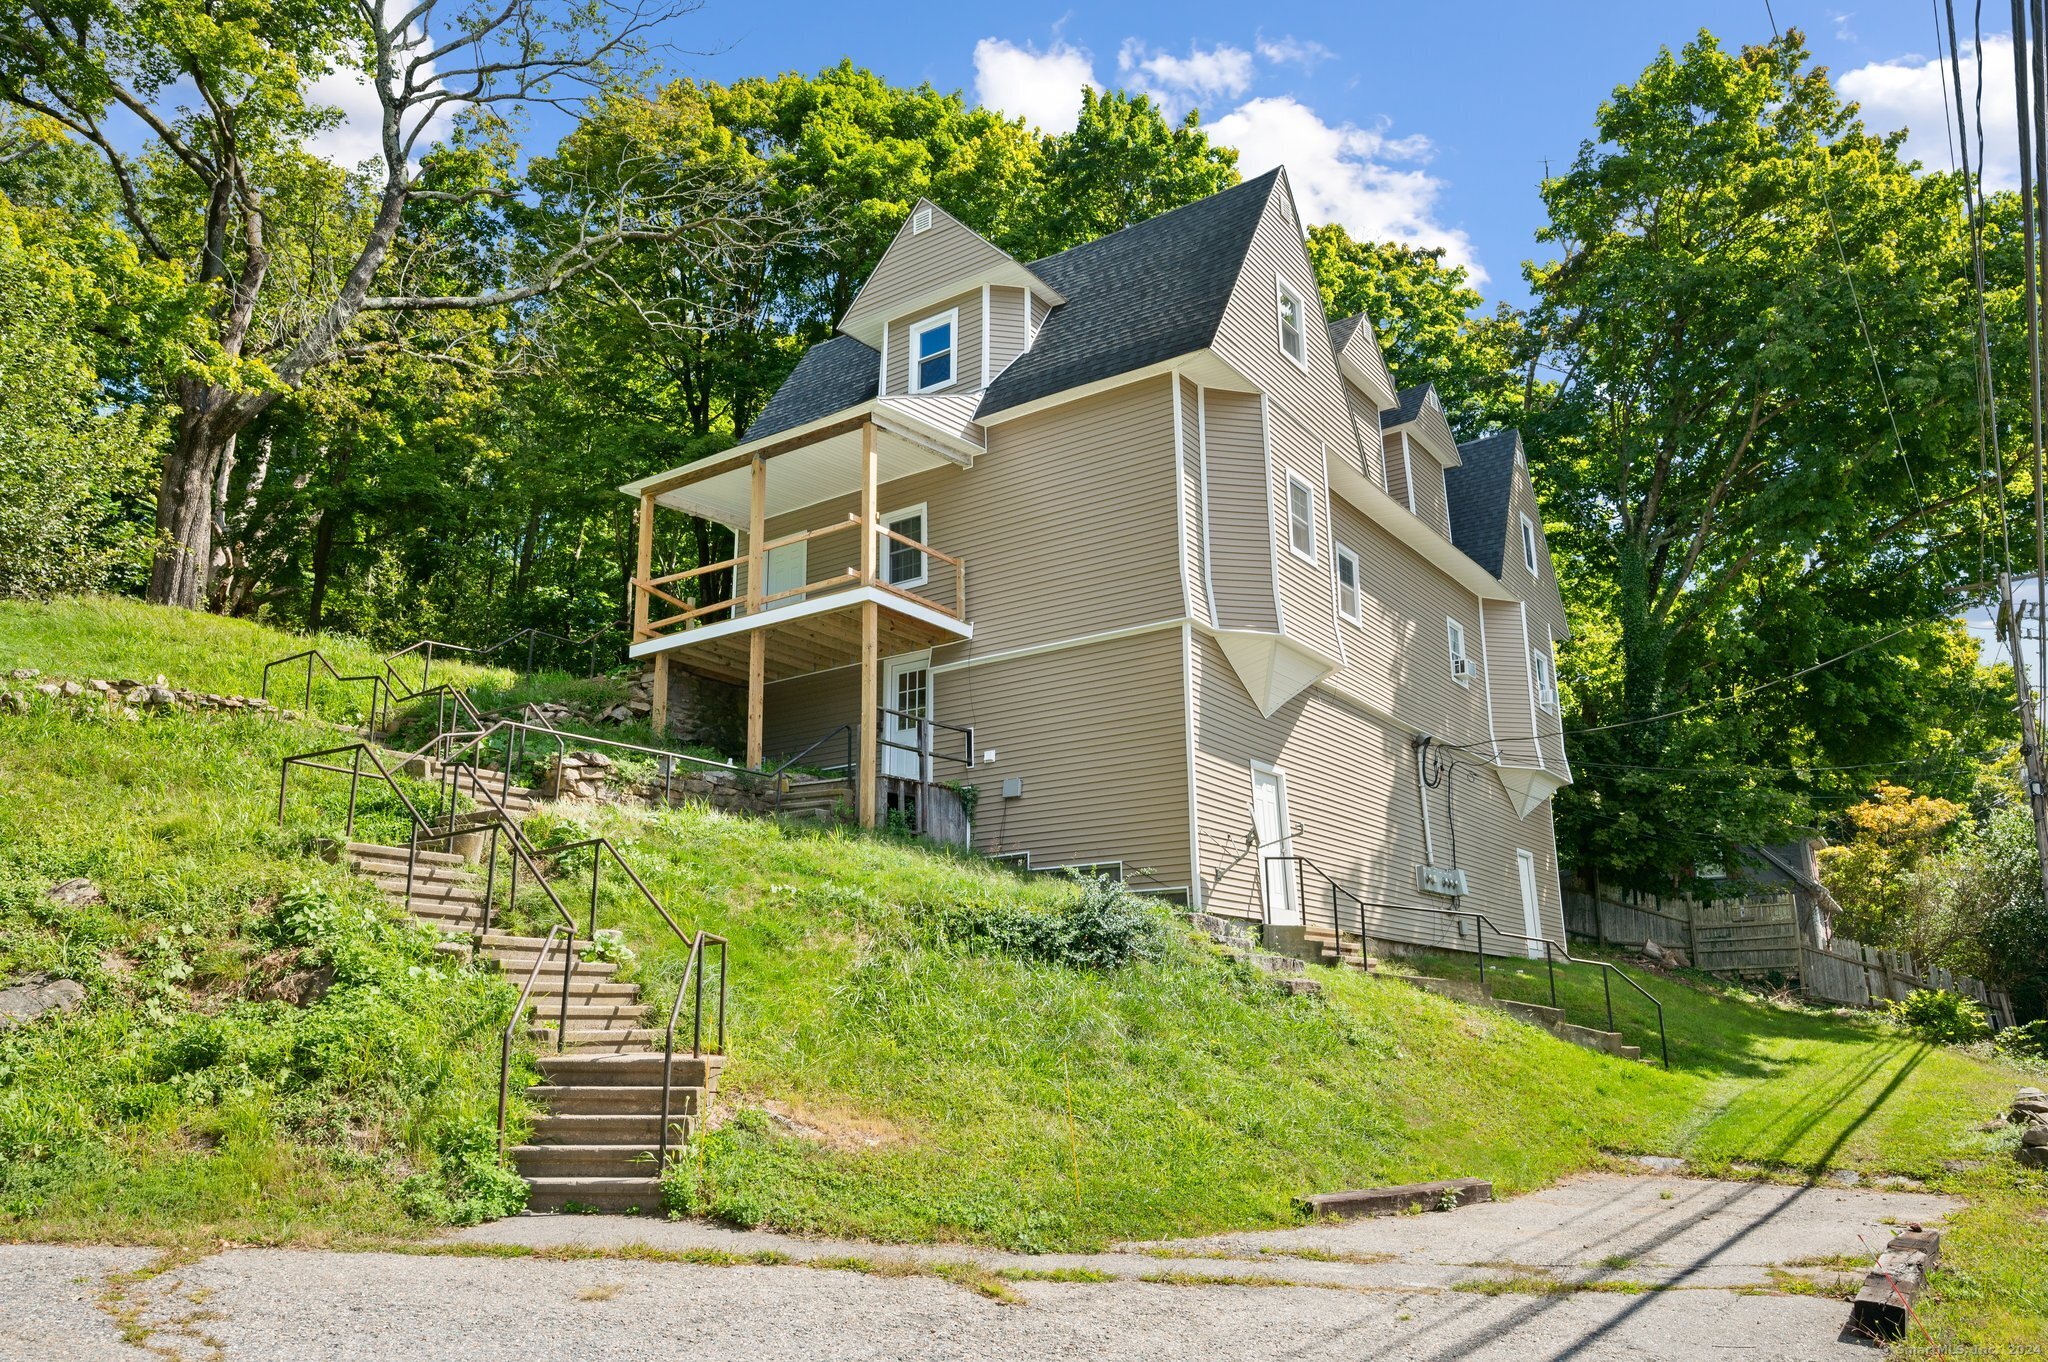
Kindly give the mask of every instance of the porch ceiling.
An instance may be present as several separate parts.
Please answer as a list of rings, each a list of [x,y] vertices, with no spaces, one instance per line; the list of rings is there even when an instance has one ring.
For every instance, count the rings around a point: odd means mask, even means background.
[[[900,596],[873,588],[855,588],[765,610],[760,614],[680,632],[634,645],[630,654],[639,659],[666,652],[672,664],[726,682],[746,684],[752,635],[758,632],[765,636],[765,679],[772,682],[858,663],[861,649],[861,604],[870,599],[878,603],[878,657],[916,651],[970,639],[973,627]]]
[[[749,524],[752,488],[751,457],[763,458],[766,470],[765,516],[774,517],[858,492],[864,420],[876,427],[878,478],[881,483],[942,467],[971,467],[975,455],[985,449],[985,437],[971,419],[976,394],[924,397],[890,397],[794,429],[745,443],[721,455],[628,484],[620,490],[637,497],[643,489],[659,488],[655,503],[743,530]]]

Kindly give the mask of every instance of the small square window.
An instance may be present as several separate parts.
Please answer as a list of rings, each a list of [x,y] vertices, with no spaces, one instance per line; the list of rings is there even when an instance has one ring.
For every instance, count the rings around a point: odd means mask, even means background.
[[[1352,623],[1362,623],[1360,576],[1360,567],[1357,555],[1343,545],[1337,545],[1335,551],[1337,572],[1339,613]]]
[[[1553,712],[1557,709],[1558,699],[1553,661],[1547,654],[1540,651],[1532,650],[1532,680],[1538,707],[1545,712]]]
[[[1456,620],[1447,618],[1447,639],[1452,678],[1460,684],[1470,685],[1471,664],[1467,654],[1465,635],[1462,625]]]
[[[1537,532],[1533,521],[1525,514],[1520,517],[1520,522],[1525,563],[1527,570],[1533,575],[1539,574],[1539,553]]]
[[[1312,563],[1316,558],[1316,544],[1313,509],[1314,493],[1310,485],[1296,474],[1288,473],[1288,488],[1289,544],[1293,554]]]
[[[910,392],[919,393],[945,387],[955,380],[955,338],[957,315],[955,311],[921,322],[912,328]]]
[[[1304,311],[1301,299],[1285,281],[1278,281],[1277,286],[1277,308],[1280,346],[1286,354],[1298,364],[1306,365]]]

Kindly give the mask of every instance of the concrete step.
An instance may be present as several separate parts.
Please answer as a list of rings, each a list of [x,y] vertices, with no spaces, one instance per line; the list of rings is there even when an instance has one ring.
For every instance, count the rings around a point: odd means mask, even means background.
[[[570,1001],[565,1009],[572,1029],[593,1024],[636,1027],[645,1021],[648,1007],[629,998],[615,998],[598,1001]],[[561,1014],[560,997],[559,993],[535,1003],[536,1020],[552,1025]]]
[[[629,1145],[603,1144],[586,1146],[559,1144],[555,1145],[521,1145],[508,1150],[519,1173],[530,1180],[554,1177],[609,1177],[644,1178],[656,1174],[658,1145]],[[669,1145],[673,1151],[684,1141],[679,1137]]]
[[[551,1083],[559,1085],[586,1084],[658,1087],[662,1080],[665,1056],[656,1048],[631,1052],[608,1054],[546,1052],[537,1057],[536,1065]],[[715,1094],[726,1058],[719,1055],[692,1056],[678,1051],[670,1064],[669,1080],[672,1085],[698,1087]]]
[[[595,1026],[577,1026],[572,1024],[564,1035],[563,1046],[566,1050],[623,1052],[644,1050],[663,1041],[666,1031],[650,1028]],[[529,1037],[548,1046],[555,1045],[555,1031],[552,1025],[537,1025],[529,1028]]]
[[[639,998],[639,986],[584,973],[580,968],[571,979],[567,993],[573,1007],[578,1002],[599,999],[615,999],[633,1002]],[[535,982],[533,999],[557,1000],[562,996],[562,981],[558,970],[544,973]]]
[[[480,888],[447,881],[438,881],[415,878],[411,891],[411,901],[415,903],[459,904],[474,904],[482,902]],[[375,878],[372,882],[381,893],[394,898],[404,898],[407,891],[402,871],[398,876],[391,878]]]
[[[1641,1059],[1641,1048],[1626,1043],[1622,1034],[1563,1022],[1552,1029],[1560,1038],[1589,1049],[1631,1060]]]
[[[606,1084],[602,1083],[536,1084],[526,1089],[525,1096],[555,1115],[595,1114],[660,1114],[662,1091],[658,1081],[644,1085]],[[697,1114],[702,1106],[703,1089],[695,1086],[672,1085],[668,1090],[670,1117]]]
[[[414,918],[447,931],[461,931],[466,934],[482,926],[484,921],[482,904],[435,903],[422,901],[416,898],[408,909]]]
[[[408,849],[402,845],[396,847],[378,844],[365,844],[350,842],[345,845],[345,851],[350,853],[396,860],[403,863],[408,855]],[[434,852],[423,849],[416,854],[420,863],[459,867],[467,864],[462,856],[440,852]]]
[[[486,947],[480,954],[494,962],[502,972],[523,979],[541,957],[536,950],[500,950]],[[579,962],[573,967],[572,976],[608,979],[616,972],[617,966],[609,962]],[[543,980],[551,972],[558,984],[561,978],[564,954],[560,947],[547,957]]]
[[[542,1212],[584,1209],[602,1212],[660,1214],[662,1209],[659,1177],[651,1175],[642,1177],[543,1177],[530,1179],[529,1210]]]
[[[405,877],[406,863],[405,853],[401,850],[394,855],[365,855],[352,853],[347,856],[348,867],[358,873],[381,877]],[[473,872],[468,862],[456,865],[422,859],[414,863],[413,874],[416,881],[426,880],[457,883],[464,883],[473,878]]]
[[[528,1144],[540,1146],[564,1145],[589,1147],[605,1146],[653,1149],[660,1141],[661,1115],[657,1106],[653,1111],[623,1113],[609,1112],[582,1112],[546,1115],[535,1120]],[[686,1138],[695,1114],[671,1111],[670,1124],[683,1132],[679,1135],[672,1134],[671,1141]]]

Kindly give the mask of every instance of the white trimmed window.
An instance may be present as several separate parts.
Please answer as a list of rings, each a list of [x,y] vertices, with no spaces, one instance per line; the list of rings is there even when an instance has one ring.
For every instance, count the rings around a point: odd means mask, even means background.
[[[1452,678],[1461,685],[1470,685],[1471,665],[1466,648],[1465,632],[1460,622],[1453,618],[1446,618],[1448,651]]]
[[[1300,296],[1283,280],[1276,280],[1278,333],[1280,347],[1293,361],[1306,367],[1304,307]]]
[[[1334,550],[1336,563],[1338,608],[1341,616],[1355,624],[1362,624],[1360,563],[1356,554],[1339,543]]]
[[[1295,555],[1311,563],[1316,562],[1316,539],[1314,521],[1314,491],[1308,482],[1295,473],[1289,472],[1287,478],[1289,545]]]
[[[921,504],[882,516],[882,527],[903,538],[880,535],[879,553],[884,581],[891,586],[909,588],[924,585],[928,579],[928,558],[922,550],[905,543],[904,539],[920,544],[929,542],[926,536],[927,506]]]
[[[1555,712],[1558,700],[1554,665],[1549,655],[1539,650],[1532,650],[1532,679],[1537,707],[1545,712]]]
[[[1530,517],[1525,514],[1520,516],[1520,523],[1525,566],[1532,575],[1539,575],[1539,549],[1536,528]]]
[[[909,391],[914,394],[944,388],[954,383],[956,367],[955,344],[959,312],[955,309],[915,324],[911,329]]]

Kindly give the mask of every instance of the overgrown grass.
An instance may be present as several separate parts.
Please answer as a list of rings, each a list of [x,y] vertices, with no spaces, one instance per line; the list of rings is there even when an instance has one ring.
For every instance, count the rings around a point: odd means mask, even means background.
[[[2044,1179],[2012,1164],[2009,1135],[1972,1131],[2010,1096],[2014,1069],[1911,1039],[1872,1020],[1766,1006],[1718,986],[1663,985],[1674,1068],[1618,1061],[1386,979],[1317,969],[1322,997],[1290,998],[1175,928],[1158,957],[1104,971],[1048,962],[1024,946],[1050,936],[990,926],[1072,909],[1077,888],[891,839],[686,809],[550,815],[611,834],[677,921],[731,938],[729,1065],[717,1119],[670,1181],[681,1202],[730,1223],[898,1241],[964,1240],[1031,1250],[1294,1223],[1296,1194],[1440,1177],[1486,1176],[1506,1195],[1637,1153],[1681,1154],[1703,1170],[1791,1178],[1899,1174],[1966,1196],[1925,1321],[1975,1341],[2031,1341],[2048,1320]],[[267,829],[278,757],[322,735],[252,720],[188,717],[108,724],[38,700],[28,717],[0,717],[0,865],[7,879],[0,973],[61,966],[93,989],[86,1013],[3,1041],[5,1131],[42,1130],[0,1176],[15,1233],[135,1238],[187,1230],[280,1241],[401,1233],[409,1221],[393,1187],[407,1171],[469,1157],[433,1135],[486,1100],[501,993],[457,975],[392,985],[413,1028],[396,1048],[374,1015],[338,1033],[368,1075],[437,1051],[447,1065],[434,1079],[335,1088],[376,1157],[351,1162],[357,1140],[301,1118],[295,1064],[181,1088],[138,1065],[170,1043],[144,1012],[160,994],[177,1034],[218,1024],[299,1026],[328,1005],[290,1014],[243,1000],[265,899],[311,878],[344,903],[362,891],[303,854],[311,833],[337,831],[345,782],[308,777],[282,834]],[[599,925],[622,929],[659,1018],[676,993],[685,950],[656,915],[613,876],[599,899]],[[67,657],[63,613],[0,606],[0,663],[80,676],[127,668]],[[111,907],[80,916],[43,905],[41,886],[76,873],[101,880]],[[1547,995],[1539,966],[1500,965],[1492,972],[1503,995]],[[1598,977],[1570,970],[1560,977],[1574,1019],[1593,1020]],[[396,977],[414,978],[403,939],[371,941]],[[168,979],[149,951],[183,959],[191,978]],[[370,834],[395,835],[397,822],[373,799]],[[1617,996],[1618,1022],[1636,1039],[1645,1019]],[[124,1104],[120,1094],[161,1088],[168,1106]],[[282,640],[257,634],[236,646],[256,658]],[[109,947],[136,962],[123,977],[102,963]],[[172,680],[227,689],[228,663],[211,677]]]
[[[0,1035],[0,1233],[175,1243],[215,1238],[307,1242],[406,1231],[419,1223],[471,1219],[518,1205],[495,1160],[496,1033],[510,1012],[511,990],[500,978],[453,967],[432,953],[430,934],[393,918],[364,883],[312,855],[304,828],[276,829],[271,806],[278,758],[332,737],[330,730],[247,717],[162,716],[127,722],[37,697],[27,714],[0,719],[0,981],[44,969],[87,985],[83,1009]],[[332,969],[329,991],[310,1007],[255,998],[263,985],[295,971]],[[107,898],[104,905],[63,907],[44,896],[49,884],[89,876]],[[396,831],[395,800],[367,791],[364,827]],[[340,788],[305,792],[316,819],[339,813]]]

